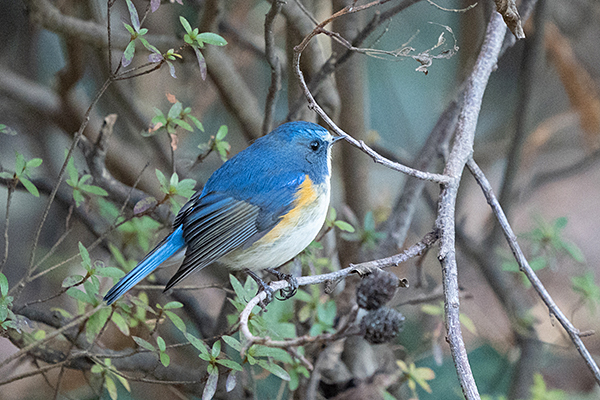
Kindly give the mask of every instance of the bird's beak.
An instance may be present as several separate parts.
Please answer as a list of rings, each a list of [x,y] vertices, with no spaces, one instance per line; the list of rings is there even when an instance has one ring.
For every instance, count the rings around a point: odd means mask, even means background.
[[[332,140],[331,144],[337,143],[336,142],[341,140],[345,138],[342,136],[334,136],[333,138],[332,136]]]

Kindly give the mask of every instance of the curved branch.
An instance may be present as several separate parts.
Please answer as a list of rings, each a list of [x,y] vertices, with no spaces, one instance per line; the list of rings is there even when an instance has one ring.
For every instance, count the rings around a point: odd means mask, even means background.
[[[518,243],[517,239],[499,202],[495,195],[489,182],[479,167],[472,158],[466,163],[469,169],[484,193],[486,199],[499,223],[501,228],[515,258],[519,265],[520,271],[524,273],[542,300],[548,308],[551,316],[555,317],[563,327],[569,336],[595,378],[596,382],[600,385],[600,369],[585,346],[581,338],[582,336],[581,332],[573,325],[556,304],[529,264]]]

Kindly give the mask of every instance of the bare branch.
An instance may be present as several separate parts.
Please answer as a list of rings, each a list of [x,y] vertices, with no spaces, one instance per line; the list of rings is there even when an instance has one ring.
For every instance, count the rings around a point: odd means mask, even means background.
[[[598,384],[600,384],[600,369],[587,349],[581,338],[581,333],[570,321],[559,308],[554,301],[527,261],[517,241],[517,238],[512,229],[498,201],[493,192],[492,187],[483,173],[473,159],[470,159],[467,164],[468,168],[476,179],[484,194],[488,203],[492,209],[501,227],[505,237],[518,264],[521,271],[525,274],[540,297],[550,311],[550,315],[555,317],[563,327],[571,339],[580,354],[588,366]]]

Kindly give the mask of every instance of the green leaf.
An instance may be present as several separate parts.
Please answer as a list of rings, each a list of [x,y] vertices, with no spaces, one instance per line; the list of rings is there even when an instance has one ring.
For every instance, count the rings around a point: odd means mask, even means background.
[[[569,241],[565,240],[561,242],[562,246],[567,253],[576,261],[583,264],[586,262],[585,257],[583,253],[579,247],[574,243]]]
[[[161,190],[166,193],[168,193],[169,184],[164,174],[158,169],[155,171],[157,178],[161,186]]]
[[[163,311],[164,310],[171,309],[182,308],[183,306],[183,304],[179,302],[175,301],[172,301],[162,306]]]
[[[174,123],[184,129],[191,132],[194,130],[191,125],[183,120],[179,119],[174,119],[173,122]]]
[[[171,107],[168,113],[167,117],[172,120],[177,119],[179,118],[181,113],[183,109],[182,103],[180,102],[175,102]]]
[[[15,172],[18,176],[21,175],[25,168],[26,164],[25,159],[23,155],[17,152],[16,153],[15,158],[16,156],[15,167]]]
[[[334,225],[341,230],[346,232],[353,233],[355,232],[355,228],[350,224],[344,221],[339,221],[339,220],[334,222]]]
[[[80,189],[85,192],[99,196],[108,196],[108,192],[105,190],[97,186],[91,185],[80,185]]]
[[[221,344],[220,340],[217,340],[213,345],[211,353],[212,357],[217,358],[219,355],[221,351]]]
[[[292,363],[293,361],[291,357],[288,352],[283,349],[279,348],[267,347],[269,346],[254,345],[254,350],[251,354],[255,357],[270,357],[277,361],[280,361],[286,363]]]
[[[29,160],[26,164],[26,168],[34,168],[38,167],[42,164],[43,160],[40,158],[36,158]]]
[[[209,355],[209,349],[208,347],[203,341],[189,333],[185,332],[184,334],[186,338],[196,349],[201,350],[199,351],[203,354]]]
[[[6,172],[0,172],[0,178],[7,179],[14,179],[14,173]]]
[[[138,14],[136,9],[132,1],[133,0],[126,0],[127,5],[131,20],[133,27],[137,33],[140,29],[140,22]]]
[[[190,34],[192,31],[191,25],[189,23],[183,16],[180,16],[179,18],[182,25],[187,33]]]
[[[106,375],[104,377],[105,380],[104,385],[108,392],[111,399],[113,400],[117,400],[118,398],[118,393],[115,382],[114,381],[110,376]]]
[[[65,278],[62,283],[62,287],[70,287],[79,285],[83,282],[84,278],[84,276],[80,275],[72,275]]]
[[[228,127],[225,125],[221,125],[218,130],[215,137],[216,140],[219,141],[224,139],[228,132]]]
[[[222,338],[222,339],[224,342],[235,350],[239,352],[241,351],[241,343],[236,339],[232,337],[227,335],[223,335]]]
[[[257,364],[274,375],[285,381],[290,381],[290,376],[287,371],[278,365],[270,362],[269,361],[260,359],[261,360],[257,360]]]
[[[160,351],[163,352],[166,350],[166,344],[164,340],[161,336],[158,336],[156,342],[157,340],[157,344]]]
[[[187,118],[189,118],[200,131],[204,132],[204,128],[201,122],[195,117],[191,115],[188,115]]]
[[[129,336],[130,334],[129,327],[126,320],[125,319],[122,315],[116,312],[115,311],[112,315],[111,319],[112,321],[117,327],[125,336]]]
[[[217,46],[224,46],[228,43],[227,42],[223,37],[217,34],[210,32],[203,32],[197,36],[197,40],[202,42],[205,43]]]
[[[82,266],[89,272],[91,269],[91,259],[89,255],[89,253],[85,246],[80,242],[78,242],[79,252],[82,259]]]
[[[232,360],[226,359],[220,359],[215,361],[217,363],[233,370],[240,371],[244,370],[243,369],[243,368],[239,363]]]
[[[118,279],[122,278],[125,274],[121,269],[114,267],[102,267],[104,268],[100,268],[96,269],[96,275],[98,275],[104,277]]]
[[[100,332],[107,322],[109,317],[111,313],[111,307],[106,307],[102,308],[92,315],[85,324],[86,328],[85,332],[88,342],[92,343],[97,334]]]
[[[156,349],[152,344],[145,340],[141,338],[136,336],[132,336],[133,339],[138,345],[139,346],[145,349],[153,352],[157,350]]]
[[[159,358],[160,356],[160,360],[163,365],[163,366],[168,367],[170,363],[170,357],[167,353],[161,352]]]
[[[0,294],[2,298],[6,297],[8,293],[9,287],[8,281],[6,277],[3,273],[0,273]]]
[[[186,326],[184,322],[179,316],[174,313],[170,311],[164,311],[165,314],[180,331],[184,333],[186,332]]]
[[[30,193],[36,197],[39,197],[39,192],[35,185],[25,177],[22,176],[18,178],[23,185]]]
[[[122,63],[123,67],[126,67],[130,65],[134,56],[135,50],[135,41],[131,40],[133,41],[130,41],[125,50],[122,56]]]
[[[91,304],[92,302],[88,295],[82,291],[73,287],[70,287],[66,292],[66,294],[72,297],[77,300],[81,301],[85,303]]]

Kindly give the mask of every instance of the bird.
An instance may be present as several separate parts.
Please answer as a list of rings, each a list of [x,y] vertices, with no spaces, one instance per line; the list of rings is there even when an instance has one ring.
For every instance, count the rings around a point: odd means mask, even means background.
[[[113,303],[167,260],[184,252],[182,264],[166,285],[165,292],[194,272],[216,262],[234,271],[244,270],[257,280],[256,270],[272,270],[286,263],[305,249],[314,239],[324,224],[330,202],[331,150],[333,144],[343,137],[331,135],[328,130],[314,123],[302,121],[284,123],[268,134],[255,140],[252,144],[228,160],[210,176],[202,190],[194,193],[173,220],[172,231],[129,272],[106,293],[103,300],[109,305]]]

